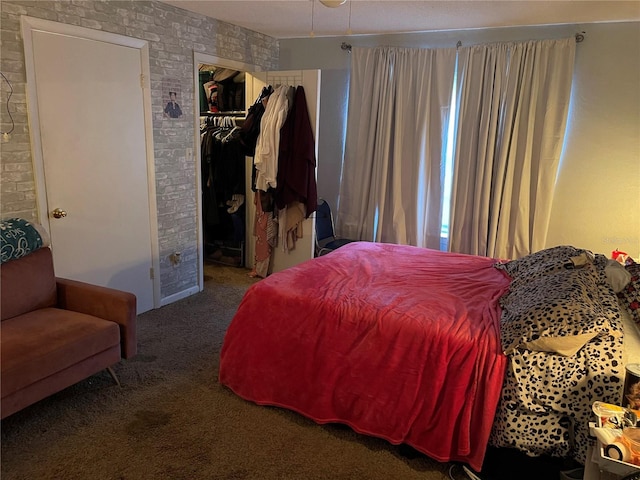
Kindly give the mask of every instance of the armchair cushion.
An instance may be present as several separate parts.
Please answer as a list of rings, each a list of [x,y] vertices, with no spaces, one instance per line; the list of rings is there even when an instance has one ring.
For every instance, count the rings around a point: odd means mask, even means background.
[[[0,353],[2,365],[1,392],[14,392],[33,384],[40,380],[78,363],[95,354],[109,349],[115,346],[119,354],[120,335],[117,324],[84,314],[55,308],[45,308],[2,322],[2,349]],[[117,354],[114,363],[119,360]]]

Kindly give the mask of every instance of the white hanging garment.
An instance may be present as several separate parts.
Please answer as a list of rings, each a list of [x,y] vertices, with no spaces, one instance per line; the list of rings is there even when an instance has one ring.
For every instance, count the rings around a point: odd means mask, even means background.
[[[269,97],[267,105],[261,121],[260,129],[260,133],[257,140],[254,159],[254,164],[256,168],[256,175],[255,188],[261,190],[265,191],[270,187],[275,188],[277,184],[276,178],[277,174],[278,158],[280,135],[280,130],[286,119],[291,104],[290,91],[293,87],[286,85],[281,85],[275,89]]]

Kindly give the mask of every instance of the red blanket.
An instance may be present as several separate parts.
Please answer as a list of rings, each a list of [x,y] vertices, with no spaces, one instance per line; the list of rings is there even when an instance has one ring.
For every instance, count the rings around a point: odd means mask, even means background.
[[[436,460],[466,462],[478,472],[481,468],[503,379],[507,359],[502,355],[499,332],[500,308],[497,301],[509,286],[508,276],[493,267],[494,259],[398,245],[358,242],[263,279],[249,289],[227,331],[221,354],[219,381],[244,399],[294,410],[320,423],[337,422],[346,424],[358,432],[386,439],[393,444],[406,443]]]

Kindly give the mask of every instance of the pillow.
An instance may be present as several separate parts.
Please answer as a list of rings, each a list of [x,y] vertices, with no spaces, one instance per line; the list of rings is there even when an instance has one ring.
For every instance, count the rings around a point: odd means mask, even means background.
[[[605,272],[607,280],[613,289],[615,293],[619,293],[627,286],[631,279],[631,274],[624,266],[615,260],[610,259],[606,261]]]
[[[49,239],[44,228],[36,223],[20,218],[11,218],[0,221],[0,263],[4,263],[10,260],[20,258],[32,252],[49,244]]]
[[[631,278],[629,282],[618,294],[620,301],[629,312],[635,324],[640,331],[640,264],[633,262],[625,266],[626,271],[629,273]]]
[[[537,339],[519,344],[513,346],[511,350],[507,349],[504,353],[508,355],[514,350],[518,348],[523,348],[531,351],[542,352],[556,353],[560,355],[569,357],[574,355],[586,344],[599,334],[595,332],[585,334],[566,336],[555,336],[541,337]]]
[[[503,264],[496,265],[497,268],[502,269],[514,280],[518,280],[520,276],[525,281],[529,281],[533,276],[546,275],[568,268],[573,268],[578,266],[573,262],[580,258],[586,257],[591,254],[585,250],[576,248],[572,246],[556,246],[527,255],[519,259],[513,260]]]
[[[602,290],[603,286],[600,281],[600,276],[595,265],[590,264],[578,269],[564,269],[551,274],[534,276],[526,282],[522,282],[515,286],[511,284],[509,292],[499,300],[503,310],[501,320],[501,336],[503,347],[506,351],[523,342],[536,340],[541,337],[556,337],[580,335],[590,333],[607,333],[611,330],[609,308],[605,301],[607,292]],[[611,292],[612,302],[617,301]]]

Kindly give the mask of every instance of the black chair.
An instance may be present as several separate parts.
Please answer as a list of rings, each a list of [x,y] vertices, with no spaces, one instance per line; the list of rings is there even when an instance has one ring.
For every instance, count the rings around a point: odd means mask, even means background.
[[[335,234],[333,219],[330,206],[324,199],[320,198],[317,205],[315,222],[316,226],[316,240],[315,255],[316,257],[324,255],[346,244],[356,241],[351,239],[337,238]]]

